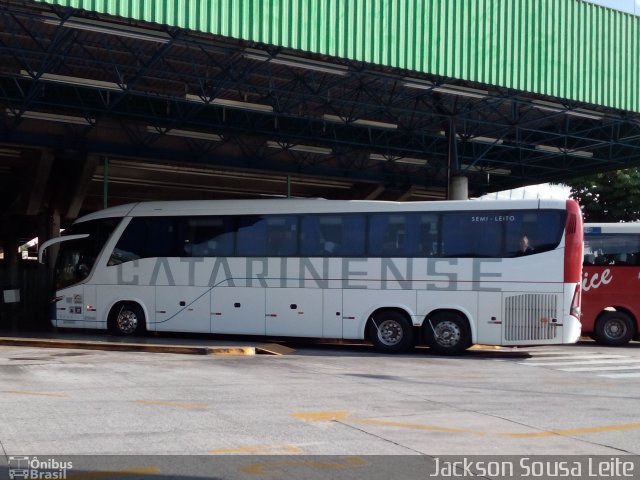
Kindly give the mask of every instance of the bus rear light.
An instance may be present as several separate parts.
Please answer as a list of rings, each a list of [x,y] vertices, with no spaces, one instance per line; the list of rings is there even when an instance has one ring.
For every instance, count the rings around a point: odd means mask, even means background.
[[[573,316],[579,319],[581,315],[581,292],[582,292],[580,283],[575,288],[571,306],[570,313]]]

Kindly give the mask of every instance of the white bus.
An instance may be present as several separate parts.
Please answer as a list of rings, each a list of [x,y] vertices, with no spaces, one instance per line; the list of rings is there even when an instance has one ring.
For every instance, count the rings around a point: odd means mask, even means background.
[[[60,243],[55,270],[55,309],[52,321],[55,327],[109,329],[124,336],[149,331],[188,332],[370,340],[379,350],[398,353],[423,342],[440,354],[458,353],[475,343],[494,345],[520,345],[574,343],[580,335],[579,311],[583,229],[579,206],[574,201],[556,200],[415,202],[341,201],[314,199],[274,199],[263,200],[147,202],[112,207],[80,218],[60,237],[44,243],[39,254],[52,244]],[[520,242],[525,235],[530,246],[521,251]]]

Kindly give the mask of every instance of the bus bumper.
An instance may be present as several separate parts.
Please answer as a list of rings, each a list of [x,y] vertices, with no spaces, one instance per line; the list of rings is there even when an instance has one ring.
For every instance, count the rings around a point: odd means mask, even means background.
[[[566,315],[564,319],[563,324],[563,343],[568,344],[575,343],[579,340],[581,333],[581,324],[579,320],[575,317],[570,315]]]

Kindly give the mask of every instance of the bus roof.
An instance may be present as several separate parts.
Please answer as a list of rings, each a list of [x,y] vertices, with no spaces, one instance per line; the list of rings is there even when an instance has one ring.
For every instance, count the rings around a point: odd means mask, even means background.
[[[584,228],[585,234],[597,234],[620,233],[640,233],[640,222],[631,222],[627,223],[585,223]]]
[[[238,200],[158,201],[133,203],[109,208],[88,214],[78,219],[75,223],[104,218],[135,216],[161,216],[269,214],[324,213],[351,212],[358,213],[373,212],[450,211],[463,210],[488,211],[514,209],[536,209],[541,208],[566,209],[566,200],[543,200],[539,199],[519,200],[488,200],[478,201],[472,200],[416,202],[402,202],[367,200],[284,199],[244,199]]]

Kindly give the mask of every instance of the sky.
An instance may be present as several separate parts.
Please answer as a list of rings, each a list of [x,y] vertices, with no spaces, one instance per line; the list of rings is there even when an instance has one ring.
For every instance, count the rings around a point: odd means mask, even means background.
[[[498,199],[502,200],[531,199],[541,198],[550,199],[569,199],[570,187],[564,185],[550,184],[546,183],[544,184],[532,185],[515,189],[492,193],[479,198],[481,200],[494,200]]]
[[[640,0],[584,0],[586,1],[600,5],[610,8],[633,14],[640,15]]]

